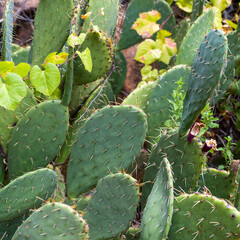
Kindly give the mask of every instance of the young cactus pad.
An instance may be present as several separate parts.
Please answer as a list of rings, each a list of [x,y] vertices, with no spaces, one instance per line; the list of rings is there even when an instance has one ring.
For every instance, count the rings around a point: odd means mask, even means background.
[[[71,240],[83,240],[87,239],[86,224],[84,220],[80,217],[78,215],[72,208],[67,205],[60,203],[49,203],[37,210],[28,218],[25,221],[18,229],[11,240],[39,239],[52,240],[60,240],[64,239]]]
[[[6,186],[0,190],[0,221],[7,221],[22,215],[30,208],[39,207],[43,201],[48,199],[54,191],[56,187],[57,181],[57,176],[53,170],[47,169],[40,169],[35,171],[27,173],[24,175],[15,179]]]
[[[67,107],[62,105],[60,101],[56,100],[57,101],[49,101],[41,103],[32,108],[26,113],[25,117],[20,120],[15,127],[12,134],[12,139],[9,145],[8,163],[9,175],[11,179],[23,174],[25,172],[31,171],[41,167],[45,167],[52,161],[59,151],[66,137],[68,126],[69,116]]]
[[[76,136],[74,146],[73,144],[70,159],[67,171],[67,192],[69,197],[77,197],[82,193],[89,191],[96,185],[99,179],[111,172],[115,172],[122,169],[126,169],[135,159],[140,152],[142,146],[145,140],[147,125],[146,116],[143,111],[133,106],[106,106],[92,115],[90,119],[86,121]]]
[[[194,60],[188,84],[188,87],[184,101],[182,120],[180,125],[179,134],[184,135],[193,124],[205,106],[208,99],[212,96],[213,92],[217,85],[222,73],[226,59],[227,53],[227,38],[221,30],[213,30],[208,33],[202,41]]]
[[[105,177],[99,181],[95,190],[88,205],[86,214],[84,216],[89,226],[89,239],[94,240],[98,240],[111,238],[116,236],[122,232],[128,229],[130,222],[134,218],[139,198],[139,188],[134,178],[127,174],[119,173],[111,174]]]
[[[194,193],[190,195],[188,194],[184,194],[176,198],[174,202],[174,212],[172,221],[172,225],[169,232],[169,239],[173,240],[193,239],[197,240],[208,239],[214,239],[219,240],[221,239],[236,240],[240,238],[240,215],[239,211],[223,200],[217,198],[211,195]]]
[[[164,239],[167,237],[171,222],[173,210],[173,202],[174,198],[173,191],[173,177],[171,171],[171,166],[166,157],[161,163],[159,168],[160,168],[151,192],[148,198],[143,214],[142,222],[141,224],[142,228],[141,239],[144,240],[149,240]]]

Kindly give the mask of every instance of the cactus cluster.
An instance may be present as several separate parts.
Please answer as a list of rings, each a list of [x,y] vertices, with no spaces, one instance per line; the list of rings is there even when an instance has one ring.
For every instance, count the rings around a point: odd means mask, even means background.
[[[120,4],[118,0],[67,0],[63,1],[40,0],[36,14],[34,35],[31,49],[21,49],[12,45],[13,0],[6,1],[3,32],[2,61],[0,67],[1,85],[8,85],[5,92],[9,100],[14,99],[11,87],[6,77],[10,73],[18,74],[26,93],[21,99],[16,108],[6,109],[0,92],[0,240],[41,239],[87,239],[91,240],[114,239],[140,239],[145,240],[168,239],[240,239],[239,186],[238,161],[232,161],[228,171],[220,171],[207,166],[206,150],[209,146],[202,146],[195,132],[195,125],[199,124],[199,116],[209,100],[213,103],[221,101],[236,82],[234,78],[238,46],[239,31],[234,31],[226,36],[222,30],[213,27],[221,28],[218,9],[211,8],[203,13],[203,5],[205,1],[193,1],[193,11],[190,25],[187,20],[176,26],[176,20],[167,1],[159,0],[132,0],[128,7],[119,42],[114,43]],[[178,56],[173,56],[165,72],[153,81],[143,82],[118,105],[115,101],[125,81],[127,68],[123,50],[143,40],[131,27],[139,14],[153,9],[159,11],[161,28],[172,33],[178,48]],[[182,85],[181,90],[185,97],[180,125],[173,129],[166,129],[165,122],[171,118],[175,91],[180,80]],[[14,67],[27,56],[29,62]],[[151,38],[156,39],[156,33]]]

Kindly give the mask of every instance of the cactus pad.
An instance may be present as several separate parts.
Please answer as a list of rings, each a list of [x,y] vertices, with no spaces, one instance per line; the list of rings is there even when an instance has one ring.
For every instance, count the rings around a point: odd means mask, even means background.
[[[134,218],[139,198],[139,188],[136,182],[136,180],[129,175],[120,173],[109,175],[100,180],[94,192],[88,205],[86,214],[84,216],[89,226],[89,239],[95,240],[99,239],[106,239],[111,238],[116,236],[122,232],[128,229],[130,222]]]
[[[49,203],[37,210],[28,218],[25,221],[18,229],[14,235],[12,240],[35,239],[39,239],[43,238],[47,240],[62,240],[60,239],[74,240],[76,239],[83,240],[87,239],[86,226],[85,221],[80,217],[78,215],[72,208],[64,204],[58,203]]]
[[[188,84],[188,88],[185,96],[183,109],[182,118],[179,131],[180,135],[184,135],[193,124],[198,117],[205,106],[207,101],[212,94],[217,85],[223,70],[225,61],[227,54],[227,38],[221,30],[211,30],[204,38],[195,57],[190,76]]]
[[[7,221],[22,215],[30,208],[39,207],[43,201],[48,199],[54,191],[56,187],[57,182],[57,178],[56,174],[52,170],[46,169],[40,169],[35,171],[27,173],[22,176],[17,178],[11,182],[6,186],[0,190],[0,207],[1,205],[0,214],[0,219],[6,221]]]
[[[174,202],[174,211],[172,223],[169,234],[169,239],[179,240],[186,239],[193,239],[197,240],[204,239],[228,239],[235,240],[239,239],[240,235],[240,230],[239,226],[240,222],[240,213],[233,207],[223,200],[217,198],[211,195],[194,193],[190,195],[188,194],[184,194],[176,198]]]
[[[69,197],[78,197],[80,194],[92,189],[96,185],[98,180],[106,175],[110,172],[116,172],[117,170],[126,169],[135,159],[140,152],[142,146],[145,140],[147,128],[146,116],[141,110],[135,107],[127,106],[106,106],[93,114],[90,119],[86,121],[76,136],[74,146],[73,144],[70,159],[67,171],[67,192]]]
[[[34,23],[34,29],[35,27],[34,33],[32,49],[33,53],[32,58],[32,65],[41,65],[44,61],[48,54],[54,52],[58,52],[61,50],[67,39],[69,30],[70,30],[71,18],[73,14],[73,0],[53,0],[55,1],[49,0],[41,0],[38,5]]]
[[[16,125],[12,134],[12,139],[9,144],[8,165],[10,178],[14,178],[28,171],[34,170],[40,167],[46,167],[55,157],[61,148],[66,136],[68,128],[68,119],[69,119],[67,107],[63,106],[60,101],[49,101],[41,103],[28,111],[24,117]]]
[[[105,37],[103,33],[94,30],[90,30],[87,34],[85,40],[79,49],[79,53],[80,52],[84,51],[87,47],[90,50],[92,59],[92,69],[91,73],[86,70],[80,58],[79,57],[75,59],[74,64],[74,83],[79,85],[82,84],[92,82],[100,78],[106,73],[112,62],[112,44],[110,40],[106,37]]]
[[[151,192],[148,198],[147,203],[144,209],[142,221],[141,225],[142,227],[141,239],[146,240],[164,239],[167,237],[171,222],[173,210],[173,202],[174,198],[173,193],[173,179],[171,171],[171,167],[166,157],[161,163],[159,168],[160,168]]]

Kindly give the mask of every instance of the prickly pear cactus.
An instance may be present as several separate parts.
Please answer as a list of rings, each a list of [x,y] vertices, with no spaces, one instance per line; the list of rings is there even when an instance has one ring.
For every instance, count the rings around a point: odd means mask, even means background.
[[[217,198],[211,195],[195,193],[196,194],[184,194],[176,198],[174,202],[174,212],[172,222],[168,238],[172,240],[193,239],[199,240],[202,239],[228,239],[235,240],[239,239],[240,235],[240,231],[239,227],[240,221],[240,213],[233,207],[225,201]]]
[[[159,169],[160,163],[166,156],[171,165],[173,171],[174,183],[174,188],[181,190],[188,191],[194,188],[199,178],[204,160],[204,156],[202,156],[202,151],[199,147],[196,141],[189,143],[187,139],[187,136],[179,137],[178,131],[174,131],[169,133],[168,133],[161,136],[156,144],[153,149],[145,171],[144,177],[143,196],[143,204],[145,204],[147,196],[150,194],[153,185],[152,181],[153,182]]]
[[[212,29],[213,29],[214,24],[216,27],[216,22],[219,17],[221,18],[219,10],[215,8],[210,8],[210,9],[200,16],[191,27],[187,33],[180,47],[177,57],[176,64],[187,64],[191,66],[193,64],[194,58],[197,52],[197,50],[202,40],[207,33]]]
[[[90,72],[86,70],[80,58],[76,58],[74,62],[74,73],[73,75],[74,79],[74,83],[79,85],[95,81],[95,80],[99,79],[106,73],[112,62],[112,46],[111,39],[107,38],[102,32],[91,29],[87,34],[85,40],[79,49],[80,52],[84,51],[87,47],[90,50],[92,59],[92,71]]]
[[[188,88],[185,96],[183,109],[182,118],[179,131],[180,135],[184,135],[190,128],[201,112],[205,106],[208,100],[212,95],[217,85],[222,73],[224,66],[227,54],[227,38],[221,30],[211,30],[205,37],[202,41],[194,60],[188,84]]]
[[[174,198],[173,191],[173,177],[171,171],[171,166],[166,157],[161,163],[159,167],[159,172],[158,172],[151,192],[148,198],[147,203],[145,207],[143,212],[143,216],[141,224],[142,231],[141,235],[141,239],[146,240],[164,239],[167,237],[170,227],[172,217],[173,209],[173,202]]]
[[[98,180],[106,175],[110,172],[115,172],[122,169],[126,169],[136,158],[140,151],[145,139],[147,128],[146,115],[138,108],[131,106],[106,106],[93,114],[90,119],[85,122],[83,126],[76,135],[75,141],[71,151],[70,159],[67,171],[67,193],[69,197],[77,197],[82,193],[84,193],[90,190],[96,185]],[[79,181],[76,179],[82,179]]]
[[[82,31],[87,31],[91,25],[91,21],[93,23],[92,24],[97,26],[110,37],[114,36],[116,27],[117,25],[117,21],[119,9],[119,0],[101,0],[103,1],[95,0],[89,0],[88,6],[89,4],[89,6],[86,11],[91,13],[90,17],[85,19],[84,23],[82,27]]]
[[[56,100],[57,101],[49,101],[41,103],[28,111],[24,117],[18,122],[13,131],[11,141],[9,145],[8,163],[9,175],[11,179],[23,174],[25,172],[31,171],[41,167],[45,167],[52,161],[59,151],[66,137],[68,126],[69,116],[67,107],[62,105],[60,101]]]
[[[54,52],[58,52],[61,50],[67,39],[68,35],[70,29],[71,19],[73,15],[73,0],[54,0],[56,1],[48,0],[40,0],[37,10],[34,23],[34,34],[32,48],[32,65],[41,65],[44,61],[48,54]]]
[[[0,217],[1,221],[7,221],[20,216],[24,214],[27,210],[35,207],[39,207],[43,201],[48,199],[54,191],[56,187],[57,181],[57,177],[54,171],[47,169],[40,169],[35,171],[27,173],[22,176],[17,178],[11,182],[6,186],[0,190],[0,204],[1,202]]]
[[[71,149],[74,143],[76,135],[81,127],[82,127],[85,121],[97,110],[109,104],[114,101],[114,97],[113,92],[109,83],[108,83],[104,86],[100,86],[93,92],[91,94],[85,103],[77,114],[73,122],[69,128],[69,130],[65,141],[64,144],[61,149],[55,162],[58,163],[64,163],[70,155]]]
[[[127,174],[119,173],[111,174],[105,177],[99,181],[97,186],[94,192],[88,205],[86,214],[84,216],[88,224],[89,228],[89,239],[95,240],[99,239],[106,239],[111,238],[116,236],[122,232],[128,229],[131,220],[133,220],[137,206],[139,198],[139,188],[134,178]]]
[[[32,91],[29,89],[27,89],[27,96],[23,98],[17,108],[13,111],[6,109],[5,108],[0,106],[0,116],[1,114],[0,123],[0,144],[2,147],[5,154],[7,154],[8,148],[8,144],[11,137],[12,131],[13,133],[14,126],[18,121],[19,119],[23,118],[26,112],[33,106],[37,104]]]
[[[83,240],[87,239],[86,224],[84,220],[80,217],[78,215],[72,208],[67,205],[60,203],[48,203],[39,209],[35,210],[35,212],[31,214],[31,216],[25,220],[25,222],[21,225],[13,236],[12,240],[35,239],[43,238],[47,240],[58,240],[63,239],[74,240],[76,239]]]

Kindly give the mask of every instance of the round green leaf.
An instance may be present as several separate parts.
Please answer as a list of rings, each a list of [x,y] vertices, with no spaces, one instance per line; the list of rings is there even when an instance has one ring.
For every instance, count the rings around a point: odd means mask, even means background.
[[[30,66],[29,64],[25,63],[21,63],[17,65],[16,68],[16,73],[22,77],[26,77],[27,76],[29,72],[31,67]]]
[[[48,96],[50,96],[58,86],[60,82],[60,73],[58,68],[52,63],[47,63],[45,67],[45,70],[41,70],[41,68],[37,66],[37,65],[32,68],[30,72],[30,80],[35,88],[36,88],[36,90]]]
[[[27,89],[25,84],[20,76],[14,73],[8,73],[5,78],[4,81],[0,80],[0,105],[10,110],[15,110],[15,109],[19,104],[21,100],[25,97],[27,93]]]

